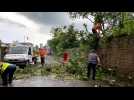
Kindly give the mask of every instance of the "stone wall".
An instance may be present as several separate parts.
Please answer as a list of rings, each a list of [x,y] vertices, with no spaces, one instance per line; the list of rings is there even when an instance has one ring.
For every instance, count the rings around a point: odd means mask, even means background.
[[[100,48],[98,49],[98,53],[100,57],[102,65],[102,66],[107,67],[114,67],[116,66],[118,71],[121,73],[125,74],[129,74],[130,72],[134,72],[134,37],[122,37],[120,38],[116,38],[112,39],[112,41],[108,43],[108,46],[104,48]]]

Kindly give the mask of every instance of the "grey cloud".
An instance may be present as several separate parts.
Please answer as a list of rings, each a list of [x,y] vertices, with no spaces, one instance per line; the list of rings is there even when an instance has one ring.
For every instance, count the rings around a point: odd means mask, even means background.
[[[26,28],[26,26],[22,24],[11,21],[7,19],[0,18],[0,22],[9,23],[13,25],[15,25],[21,27]]]
[[[51,32],[51,28],[54,27],[59,26],[70,25],[72,22],[71,18],[70,18],[68,13],[66,12],[17,12],[20,14],[28,18],[38,24],[39,24],[40,30],[39,29],[40,33],[49,34]]]
[[[34,22],[39,24],[40,26],[40,31],[42,31],[42,33],[46,33],[50,32],[51,28],[57,26],[69,25],[72,24],[72,20],[69,16],[69,13],[65,12],[18,12],[21,14],[34,21]],[[75,22],[75,24],[74,24],[76,28],[81,29],[83,29],[83,23],[81,22]],[[89,22],[87,22],[89,31],[91,30],[91,28],[92,24]]]
[[[59,25],[66,25],[70,24],[71,20],[68,15],[68,13],[64,12],[21,12],[19,13],[31,19],[32,20],[33,20],[38,23],[52,26]]]

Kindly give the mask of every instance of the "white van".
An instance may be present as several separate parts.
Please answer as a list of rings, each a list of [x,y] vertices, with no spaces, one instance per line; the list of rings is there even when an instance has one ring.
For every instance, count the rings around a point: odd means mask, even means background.
[[[9,49],[8,53],[5,55],[4,60],[6,62],[12,63],[24,68],[25,67],[29,64],[32,63],[33,47],[32,46],[24,45],[20,45],[22,44],[19,45],[11,46]]]

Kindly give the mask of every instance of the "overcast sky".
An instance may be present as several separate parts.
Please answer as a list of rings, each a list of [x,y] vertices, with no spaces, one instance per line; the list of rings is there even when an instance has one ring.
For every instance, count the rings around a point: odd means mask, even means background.
[[[10,42],[10,43],[14,41],[18,41],[22,42],[26,41],[31,42],[38,45],[41,43],[46,44],[48,40],[52,38],[50,32],[52,27],[64,25],[69,25],[73,23],[77,29],[82,29],[83,27],[83,23],[87,23],[88,25],[88,29],[90,32],[92,25],[92,24],[89,20],[85,19],[75,19],[75,20],[70,18],[69,14],[66,12],[0,12],[0,39],[4,42]],[[28,37],[28,40],[25,38]]]

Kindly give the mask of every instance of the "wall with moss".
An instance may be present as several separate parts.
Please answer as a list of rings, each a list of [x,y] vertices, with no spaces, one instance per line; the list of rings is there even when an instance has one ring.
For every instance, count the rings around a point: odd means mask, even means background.
[[[101,59],[102,66],[105,67],[117,67],[117,69],[119,73],[128,74],[132,72],[134,72],[134,37],[130,36],[126,36],[122,37],[114,38],[110,41],[108,42],[106,47],[103,47],[98,49],[98,53]]]

